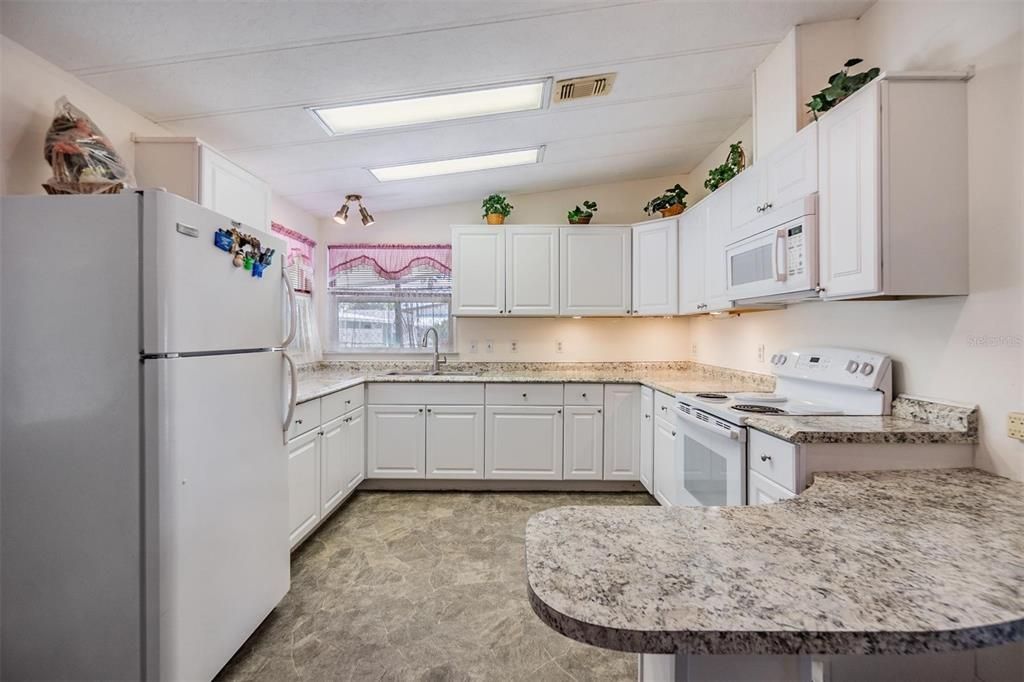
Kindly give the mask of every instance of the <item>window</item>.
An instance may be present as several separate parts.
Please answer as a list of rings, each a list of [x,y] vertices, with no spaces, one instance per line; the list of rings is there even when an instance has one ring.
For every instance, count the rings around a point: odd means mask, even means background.
[[[286,242],[286,252],[283,256],[285,272],[296,294],[296,336],[288,348],[290,355],[300,364],[315,362],[322,358],[322,351],[312,294],[314,277],[314,257],[316,242],[304,235],[272,221],[272,232]]]
[[[440,348],[445,351],[452,347],[451,286],[451,245],[330,245],[328,249],[330,266],[328,323],[330,327],[330,350],[337,352],[399,352],[419,349],[424,333],[431,327],[437,328]]]

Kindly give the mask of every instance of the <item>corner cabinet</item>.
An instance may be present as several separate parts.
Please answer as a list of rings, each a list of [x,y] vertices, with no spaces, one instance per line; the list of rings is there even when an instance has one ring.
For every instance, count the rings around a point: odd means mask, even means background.
[[[570,316],[624,316],[631,313],[631,232],[628,226],[559,227],[560,254],[559,273],[560,314]]]
[[[825,300],[879,296],[921,296],[964,295],[968,293],[968,208],[961,191],[936,191],[936,179],[941,179],[941,187],[962,188],[967,186],[967,121],[966,84],[962,78],[917,78],[913,76],[883,75],[819,118],[818,129],[820,282]]]
[[[678,244],[679,222],[675,217],[636,224],[632,226],[632,315],[674,315],[679,312],[678,291]]]
[[[162,187],[249,227],[265,231],[270,231],[270,189],[268,184],[197,138],[185,137],[139,137],[134,139],[135,151],[135,176],[140,187]]]

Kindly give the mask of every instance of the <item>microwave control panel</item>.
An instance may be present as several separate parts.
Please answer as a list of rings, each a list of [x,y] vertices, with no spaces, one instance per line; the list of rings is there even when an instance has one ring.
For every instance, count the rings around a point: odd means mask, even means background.
[[[787,276],[792,277],[804,274],[806,266],[805,261],[805,239],[803,225],[798,225],[788,228],[786,233],[787,265]]]

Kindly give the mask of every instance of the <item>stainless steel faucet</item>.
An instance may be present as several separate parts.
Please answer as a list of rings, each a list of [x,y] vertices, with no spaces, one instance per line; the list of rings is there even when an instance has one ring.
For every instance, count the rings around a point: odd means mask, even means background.
[[[428,339],[433,331],[434,342],[433,351],[433,361],[431,371],[436,374],[440,372],[440,365],[447,362],[446,358],[441,360],[439,352],[439,336],[436,328],[431,326],[425,333],[421,342],[421,346],[425,348],[428,346]]]

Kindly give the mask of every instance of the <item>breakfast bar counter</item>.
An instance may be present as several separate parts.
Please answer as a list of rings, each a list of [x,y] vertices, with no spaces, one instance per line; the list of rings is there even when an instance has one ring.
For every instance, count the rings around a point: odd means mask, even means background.
[[[830,474],[818,474],[812,486],[793,500],[759,506],[687,508],[629,507],[563,507],[542,512],[529,519],[526,532],[526,562],[529,598],[534,611],[548,626],[573,639],[609,649],[654,654],[908,654],[982,648],[1024,639],[1024,485],[971,468]]]

